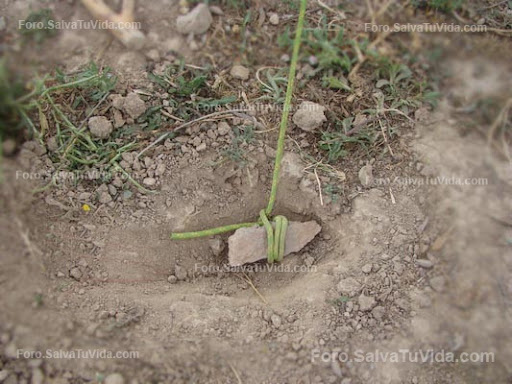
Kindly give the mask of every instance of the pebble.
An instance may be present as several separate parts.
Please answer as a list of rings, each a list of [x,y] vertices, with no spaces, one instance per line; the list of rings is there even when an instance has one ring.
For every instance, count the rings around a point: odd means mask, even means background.
[[[270,319],[272,323],[272,325],[276,328],[280,328],[282,324],[282,322],[281,318],[277,314],[273,314]]]
[[[202,3],[197,5],[194,9],[185,15],[178,16],[176,21],[177,31],[182,34],[187,35],[194,34],[196,35],[205,33],[210,27],[213,21],[213,18],[209,8],[206,4]]]
[[[311,132],[321,127],[321,126],[327,119],[325,115],[325,107],[313,102],[307,101],[303,101],[300,105],[298,109],[295,113],[293,117],[293,122],[300,128],[305,131]]]
[[[234,65],[231,69],[230,73],[232,77],[242,80],[247,80],[249,77],[250,72],[249,69],[241,65]]]
[[[197,152],[201,152],[205,150],[206,150],[207,146],[206,147],[206,143],[202,142],[201,144],[196,147]]]
[[[269,15],[269,20],[270,24],[275,25],[279,25],[280,19],[278,14],[276,13],[272,13],[270,14]]]
[[[104,383],[105,384],[124,384],[125,382],[125,381],[122,375],[118,373],[112,373],[105,378]]]
[[[430,285],[434,291],[438,292],[442,292],[445,290],[446,282],[444,277],[442,276],[437,276],[430,279]]]
[[[100,193],[99,202],[102,204],[107,204],[111,202],[112,202],[112,198],[109,192],[105,191]]]
[[[0,370],[0,382],[3,382],[9,375],[11,373],[7,370]]]
[[[140,97],[137,93],[132,92],[127,95],[124,101],[123,107],[126,113],[133,119],[135,119],[142,115],[146,110],[146,104]]]
[[[169,283],[173,284],[177,283],[178,280],[176,276],[174,275],[170,275],[167,280]]]
[[[359,291],[361,289],[361,285],[358,281],[351,277],[346,277],[348,278],[343,279],[338,283],[337,288],[338,293],[351,297],[355,296]]]
[[[226,122],[223,121],[218,124],[218,126],[217,131],[219,135],[224,136],[228,134],[231,130],[231,129],[230,125]]]
[[[373,308],[372,312],[371,312],[373,317],[377,320],[381,320],[384,317],[385,313],[385,308],[382,306],[377,306]]]
[[[82,277],[82,273],[79,268],[75,267],[71,269],[69,273],[70,277],[71,277],[76,280],[80,280]]]
[[[209,245],[212,252],[215,256],[219,256],[222,252],[224,250],[225,246],[224,242],[219,238],[209,239]]]
[[[375,298],[371,296],[367,296],[363,294],[361,294],[358,298],[359,309],[362,311],[369,311],[375,307],[376,303],[376,302]]]
[[[109,137],[113,130],[113,126],[111,122],[107,118],[103,116],[94,116],[89,119],[88,124],[89,129],[93,137],[99,138],[101,139],[105,139]]]
[[[17,144],[16,146],[16,142],[12,139],[6,139],[2,144],[2,152],[5,156],[9,156],[13,155],[16,150]]]
[[[156,183],[156,179],[154,178],[148,177],[143,180],[143,184],[146,186],[150,187],[155,185]]]
[[[175,275],[178,280],[186,280],[187,276],[187,272],[186,269],[178,265],[176,265],[175,268]]]
[[[363,187],[370,187],[373,183],[373,169],[372,165],[369,164],[362,167],[359,172],[358,175],[360,182]]]
[[[125,99],[122,95],[118,94],[113,94],[109,96],[109,98],[113,107],[119,110],[123,109]]]
[[[32,373],[31,384],[43,384],[45,378],[43,373],[40,368],[36,368],[32,370]]]
[[[365,264],[362,268],[362,271],[367,274],[371,272],[372,270],[372,265],[371,263],[367,263],[369,264]]]
[[[420,267],[427,269],[431,269],[433,266],[433,262],[427,259],[418,259],[417,261],[416,259],[416,264]]]

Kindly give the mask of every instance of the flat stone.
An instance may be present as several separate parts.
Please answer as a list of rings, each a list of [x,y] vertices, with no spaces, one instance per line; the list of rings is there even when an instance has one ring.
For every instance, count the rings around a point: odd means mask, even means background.
[[[266,230],[261,225],[247,228],[239,228],[228,240],[229,250],[228,254],[230,266],[240,266],[248,263],[252,263],[267,258],[267,247]],[[288,255],[299,251],[311,241],[320,232],[321,228],[317,222],[313,221],[307,222],[290,222],[287,231],[286,242],[284,256]]]

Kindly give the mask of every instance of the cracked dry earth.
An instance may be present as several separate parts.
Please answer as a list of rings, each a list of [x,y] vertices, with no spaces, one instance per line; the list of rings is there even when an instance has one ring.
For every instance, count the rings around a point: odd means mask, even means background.
[[[374,187],[363,188],[354,181],[349,206],[328,199],[322,207],[311,175],[295,172],[300,163],[285,167],[276,211],[298,220],[315,219],[323,226],[320,235],[300,252],[286,257],[282,267],[295,272],[270,271],[232,272],[221,269],[227,263],[226,237],[172,243],[168,238],[170,231],[199,228],[251,219],[265,203],[273,155],[262,141],[249,148],[249,166],[242,172],[225,163],[212,173],[210,151],[180,155],[163,144],[139,167],[147,173],[164,163],[166,171],[157,178],[158,195],[137,194],[130,200],[97,205],[89,214],[79,211],[81,190],[50,190],[43,196],[28,193],[34,182],[23,180],[2,184],[1,243],[1,371],[10,373],[3,382],[12,383],[43,377],[47,383],[78,383],[95,381],[101,376],[130,383],[162,382],[237,383],[434,383],[507,382],[511,375],[512,348],[510,334],[512,296],[510,227],[503,224],[510,215],[511,166],[485,151],[482,139],[476,135],[461,136],[449,99],[444,100],[436,113],[424,115],[414,131],[407,134],[408,148],[399,164],[373,160]],[[494,351],[497,360],[491,364],[436,364],[326,361],[311,358],[316,353],[394,351],[403,350]],[[16,358],[16,350],[106,349],[139,351],[139,359],[44,360]],[[463,175],[488,178],[486,186],[422,185],[376,182],[385,179]],[[5,180],[16,180],[16,171],[42,166],[44,156],[27,145],[18,158],[4,162]],[[468,87],[468,80],[461,77],[458,87]],[[256,286],[262,298],[251,288],[247,278]],[[124,161],[134,164],[129,155]]]

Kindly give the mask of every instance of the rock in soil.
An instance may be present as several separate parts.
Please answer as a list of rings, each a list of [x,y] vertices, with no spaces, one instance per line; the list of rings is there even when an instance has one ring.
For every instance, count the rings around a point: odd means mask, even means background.
[[[360,181],[363,187],[370,187],[373,183],[373,169],[372,165],[364,165],[360,170],[358,174],[359,178]]]
[[[183,281],[181,280],[186,280],[187,276],[187,270],[184,268],[178,265],[176,265],[175,268],[175,275],[178,280]]]
[[[108,375],[105,379],[104,383],[107,384],[124,384],[125,382],[125,381],[122,375],[118,373],[115,373]]]
[[[325,107],[313,102],[305,101],[300,104],[300,105],[297,111],[293,117],[293,121],[298,127],[307,132],[311,132],[321,127],[322,123],[326,121],[325,111]]]
[[[269,16],[269,20],[270,24],[274,25],[278,25],[280,21],[279,15],[276,13],[271,13]]]
[[[446,285],[446,281],[444,277],[442,276],[437,276],[430,279],[430,285],[434,291],[439,292],[443,292],[445,289]]]
[[[209,245],[212,251],[215,256],[219,256],[222,252],[224,249],[225,245],[221,238],[215,238],[209,240]]]
[[[229,249],[228,255],[229,259],[230,266],[239,266],[267,258],[267,245],[266,232],[264,228],[259,226],[245,228],[240,228],[228,239]],[[320,232],[321,228],[317,222],[313,221],[307,222],[290,222],[287,232],[285,250],[284,256],[299,251],[311,241]]]
[[[103,116],[94,116],[89,119],[88,124],[89,129],[92,135],[97,138],[104,139],[109,137],[113,130],[113,126],[111,122],[107,118]]]
[[[11,139],[6,139],[2,144],[2,152],[5,156],[9,156],[13,155],[15,151],[17,146],[15,141]]]
[[[178,16],[176,23],[178,32],[185,35],[194,34],[201,34],[206,32],[209,28],[213,20],[210,10],[206,4],[201,3],[195,7],[192,11],[185,15]]]
[[[342,295],[345,295],[351,297],[355,296],[360,290],[361,289],[361,285],[357,280],[352,277],[348,277],[344,279],[343,279],[338,283],[337,288],[338,292]]]
[[[369,311],[375,307],[376,303],[376,302],[375,298],[371,296],[367,296],[363,294],[361,294],[358,299],[359,309],[362,311]]]
[[[228,134],[231,130],[231,129],[230,125],[226,122],[219,122],[217,130],[219,135],[224,136]]]
[[[418,259],[417,261],[416,259],[416,264],[420,267],[427,269],[429,269],[433,267],[433,262],[427,259]]]
[[[250,75],[249,69],[241,65],[237,65],[233,66],[230,72],[231,76],[238,79],[243,80],[247,80],[249,77],[249,73]]]
[[[124,101],[123,107],[125,111],[131,118],[135,119],[142,115],[146,110],[146,105],[144,101],[140,97],[138,94],[132,92],[132,93],[128,94]]]

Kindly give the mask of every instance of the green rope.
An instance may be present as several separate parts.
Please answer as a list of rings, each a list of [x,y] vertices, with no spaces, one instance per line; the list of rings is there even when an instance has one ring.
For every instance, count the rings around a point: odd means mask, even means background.
[[[281,167],[281,163],[284,152],[284,147],[287,127],[293,93],[297,65],[306,10],[307,0],[301,0],[299,15],[296,31],[291,62],[288,77],[288,81],[286,95],[281,120],[274,167],[271,191],[268,204],[266,209],[260,212],[260,222],[235,224],[196,232],[178,233],[171,233],[171,240],[183,240],[215,235],[235,230],[240,228],[261,225],[265,227],[267,234],[267,258],[269,263],[278,262],[282,260],[284,255],[286,234],[288,226],[288,220],[283,216],[276,216],[274,220],[275,230],[267,216],[271,216],[276,199]]]
[[[260,224],[257,222],[250,223],[246,223],[234,224],[205,230],[201,231],[180,233],[171,233],[171,240],[183,240],[204,237],[212,236],[236,230],[240,228],[251,227],[255,226]]]
[[[260,210],[260,218],[267,233],[267,259],[268,263],[278,262],[282,261],[284,255],[286,239],[286,235],[288,226],[288,221],[286,217],[280,215],[275,217],[274,223],[275,225],[275,229],[269,221],[266,215],[264,210]]]
[[[266,210],[266,215],[271,215],[277,195],[277,191],[281,167],[281,163],[284,152],[284,145],[286,132],[293,93],[296,71],[301,42],[302,33],[305,15],[307,0],[302,0],[299,15],[294,42],[292,58],[288,78],[288,83],[280,126],[275,162],[273,174],[272,188],[268,204]]]
[[[272,264],[274,260],[274,231],[272,226],[267,218],[264,210],[260,210],[260,218],[266,230],[267,234],[267,257],[268,263]]]

